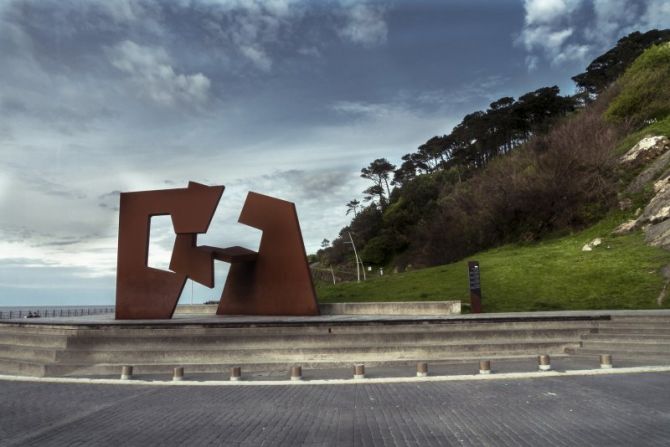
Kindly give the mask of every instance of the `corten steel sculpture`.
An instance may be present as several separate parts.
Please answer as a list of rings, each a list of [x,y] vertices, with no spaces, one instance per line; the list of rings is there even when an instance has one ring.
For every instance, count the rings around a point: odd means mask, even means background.
[[[306,261],[305,250],[295,207],[293,203],[252,192],[247,197],[238,222],[263,230],[256,262],[242,262],[232,263],[217,312],[220,315],[242,314],[249,315],[319,315],[310,271]]]
[[[214,284],[214,259],[232,263],[217,314],[273,315],[319,315],[295,207],[292,203],[255,193],[249,193],[239,221],[263,230],[259,253],[238,246],[225,248],[197,246],[197,234],[206,232],[224,190],[223,186],[206,186],[190,181],[188,188],[126,193],[121,194],[117,274],[116,319],[167,319],[171,318],[187,278],[212,288]],[[168,272],[147,266],[151,216],[170,215],[177,235]]]
[[[171,318],[187,277],[185,272],[172,272],[151,268],[147,266],[151,216],[170,215],[176,233],[185,237],[206,232],[224,190],[223,186],[210,187],[196,183],[190,182],[187,188],[165,190],[121,193],[120,198],[119,236],[117,262],[116,319],[158,319]]]

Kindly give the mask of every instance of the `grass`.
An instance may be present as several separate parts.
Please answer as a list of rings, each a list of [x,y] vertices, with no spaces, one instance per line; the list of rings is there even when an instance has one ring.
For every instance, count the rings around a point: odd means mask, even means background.
[[[548,240],[533,245],[510,245],[482,252],[469,258],[480,261],[483,302],[487,312],[589,309],[626,309],[657,308],[656,300],[665,283],[659,269],[670,262],[670,252],[647,246],[641,233],[615,237],[609,234],[622,220],[622,215],[613,216],[586,230],[572,235]],[[467,259],[451,264],[371,279],[363,283],[317,284],[319,302],[402,301],[461,300],[469,303],[467,276]],[[590,252],[581,252],[582,246],[597,237],[603,238],[603,244]],[[667,299],[663,306],[670,307]]]
[[[621,122],[632,119],[636,123],[651,119],[661,119],[670,114],[670,42],[659,45],[653,46],[644,51],[630,66],[617,82],[620,87],[621,91],[610,105],[605,115],[609,119],[615,122]]]
[[[617,147],[616,151],[617,155],[623,155],[642,139],[647,136],[663,136],[670,137],[670,115],[665,117],[665,118],[647,126],[642,129],[627,136],[622,141]]]

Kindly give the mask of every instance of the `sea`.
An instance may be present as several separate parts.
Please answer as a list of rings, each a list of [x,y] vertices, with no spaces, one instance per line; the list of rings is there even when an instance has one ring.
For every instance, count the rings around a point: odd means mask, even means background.
[[[0,319],[18,318],[22,318],[37,314],[40,317],[56,317],[94,315],[99,314],[114,313],[114,305],[103,306],[105,305],[81,305],[79,306],[0,306]]]

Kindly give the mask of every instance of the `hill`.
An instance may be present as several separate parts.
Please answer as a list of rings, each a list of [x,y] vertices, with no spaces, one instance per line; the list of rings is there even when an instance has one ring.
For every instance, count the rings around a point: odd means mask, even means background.
[[[668,200],[651,186],[660,178],[670,177],[667,157],[647,158],[632,164],[622,164],[618,157],[645,136],[670,134],[670,44],[653,45],[633,60],[626,48],[629,63],[623,75],[602,88],[584,88],[582,96],[559,97],[557,89],[541,89],[518,98],[502,98],[485,111],[468,115],[448,136],[432,138],[415,153],[402,157],[405,162],[395,173],[389,189],[390,165],[385,159],[377,159],[361,172],[374,183],[365,193],[371,204],[365,207],[353,200],[354,218],[332,245],[316,254],[322,266],[346,267],[351,257],[343,237],[352,234],[365,265],[384,266],[386,271],[451,264],[377,279],[364,284],[318,285],[319,297],[325,301],[405,299],[446,299],[467,295],[464,263],[453,261],[476,257],[482,262],[483,282],[489,281],[489,310],[524,310],[562,308],[653,307],[665,281],[659,270],[669,261],[665,252],[646,246],[640,231],[615,238],[608,233],[627,219],[637,219],[635,228],[648,229],[659,216],[650,214],[648,202],[654,196],[656,210]],[[606,239],[609,249],[583,253],[578,250],[595,233]],[[655,42],[669,37],[667,30],[653,35]],[[604,85],[602,73],[597,74],[598,84]],[[638,43],[646,37],[637,33]]]
[[[608,236],[621,219],[619,213],[588,229],[570,236],[549,239],[536,243],[521,245],[513,244],[477,253],[467,259],[477,259],[480,263],[484,307],[487,312],[554,310],[569,309],[619,309],[658,308],[657,300],[666,282],[658,268],[670,263],[670,252],[646,245],[642,234],[636,233],[620,237]],[[317,286],[317,292],[320,302],[395,301],[461,300],[465,303],[469,302],[466,259],[450,264],[381,277],[376,276],[362,283],[349,282],[332,285],[320,281]],[[600,236],[604,242],[592,251],[582,252],[583,245]],[[662,307],[670,308],[670,298],[662,301]]]

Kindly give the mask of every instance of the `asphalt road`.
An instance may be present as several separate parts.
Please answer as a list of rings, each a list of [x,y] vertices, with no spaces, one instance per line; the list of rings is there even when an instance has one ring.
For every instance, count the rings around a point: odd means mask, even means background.
[[[186,446],[209,445],[238,446],[485,446],[670,446],[670,372],[598,376],[554,377],[512,380],[291,386],[175,387],[38,383],[0,381],[0,446],[89,446]]]

